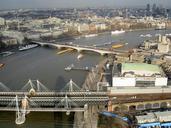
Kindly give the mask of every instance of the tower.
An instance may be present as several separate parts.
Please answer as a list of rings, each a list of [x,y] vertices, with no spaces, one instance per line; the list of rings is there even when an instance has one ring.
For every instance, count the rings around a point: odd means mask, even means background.
[[[150,8],[151,10],[150,4],[147,4],[146,9],[146,13],[147,11],[146,15],[149,16],[150,16]]]

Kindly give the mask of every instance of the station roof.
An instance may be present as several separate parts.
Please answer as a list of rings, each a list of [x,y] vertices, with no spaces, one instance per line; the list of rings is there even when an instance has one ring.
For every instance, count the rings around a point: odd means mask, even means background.
[[[162,112],[158,111],[160,112],[147,113],[147,115],[136,116],[136,118],[138,122],[138,124],[147,125],[153,125],[153,123],[160,122],[160,123],[163,122],[161,123],[165,122],[170,122],[171,124],[170,120],[171,122],[171,111],[166,111]],[[167,123],[165,124],[162,125],[169,125]]]
[[[139,71],[149,71],[153,72],[160,73],[162,72],[160,67],[157,65],[148,64],[144,63],[122,63],[122,70],[131,70],[136,71],[134,70]]]

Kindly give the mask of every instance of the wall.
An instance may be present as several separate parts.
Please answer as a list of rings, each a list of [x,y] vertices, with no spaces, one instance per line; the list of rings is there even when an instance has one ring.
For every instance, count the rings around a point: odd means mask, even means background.
[[[168,78],[164,77],[162,78],[156,78],[155,82],[155,86],[167,86],[167,82]]]
[[[113,85],[112,83],[113,87],[116,86],[135,86],[136,82],[135,78],[131,78],[119,77],[113,77]]]

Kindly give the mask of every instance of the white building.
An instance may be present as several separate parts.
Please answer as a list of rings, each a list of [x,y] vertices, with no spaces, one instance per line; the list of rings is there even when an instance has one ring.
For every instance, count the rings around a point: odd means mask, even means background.
[[[97,31],[98,30],[105,30],[107,28],[106,24],[102,23],[99,23],[95,25]]]
[[[158,50],[160,53],[169,53],[167,52],[171,51],[171,43],[169,39],[165,36],[161,36],[161,34],[159,37]]]
[[[0,17],[0,26],[6,25],[5,24],[5,19]]]
[[[112,81],[113,87],[144,87],[163,86],[167,86],[167,78],[164,73],[162,69],[157,65],[148,64],[144,63],[122,63],[120,71],[120,75],[114,75]]]

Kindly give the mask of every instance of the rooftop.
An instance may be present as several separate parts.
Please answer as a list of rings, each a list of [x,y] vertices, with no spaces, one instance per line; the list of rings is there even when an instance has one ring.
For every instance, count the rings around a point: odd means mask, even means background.
[[[171,118],[171,111],[165,111],[163,112],[157,112],[151,113],[147,113],[147,115],[136,116],[136,118],[139,124],[145,123],[149,123],[162,122],[170,122],[171,120],[170,116]]]
[[[157,65],[148,64],[144,63],[122,63],[122,70],[131,70],[136,71],[134,70],[139,71],[148,71],[157,73],[161,73],[162,72],[161,68]]]

